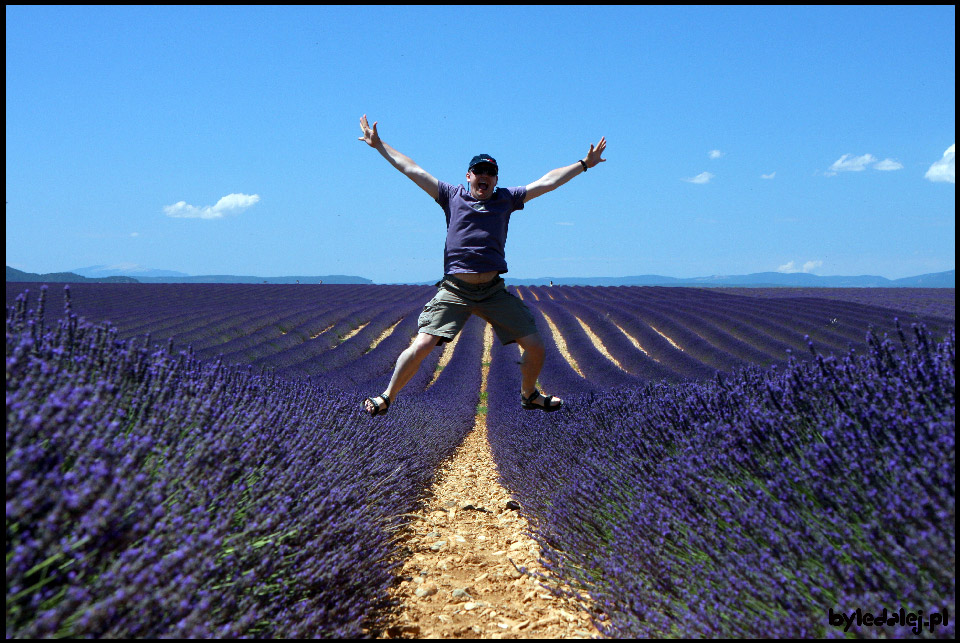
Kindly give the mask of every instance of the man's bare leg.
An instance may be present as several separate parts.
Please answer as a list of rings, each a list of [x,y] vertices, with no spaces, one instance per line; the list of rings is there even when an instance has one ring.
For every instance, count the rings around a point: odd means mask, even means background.
[[[411,345],[399,356],[390,382],[384,393],[393,401],[402,389],[417,372],[423,360],[440,341],[440,337],[420,332]],[[374,409],[369,401],[365,401],[365,407],[368,413],[372,413]],[[372,398],[379,404],[383,403],[382,395]]]
[[[528,398],[535,390],[537,379],[542,369],[545,357],[545,347],[539,333],[535,333],[516,340],[518,345],[524,350],[521,361],[521,392],[524,398]],[[541,394],[532,402],[539,406],[546,405],[546,398]],[[563,402],[558,397],[553,399]]]

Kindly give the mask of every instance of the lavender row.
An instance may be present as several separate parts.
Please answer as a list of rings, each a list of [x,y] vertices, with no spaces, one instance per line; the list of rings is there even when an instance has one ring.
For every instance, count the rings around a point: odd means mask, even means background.
[[[842,302],[825,302],[827,309],[818,309],[818,302],[813,302],[809,310],[796,301],[772,302],[695,289],[631,288],[540,287],[524,289],[531,306],[570,308],[578,304],[595,310],[594,322],[601,330],[612,315],[617,316],[616,324],[638,341],[663,346],[649,331],[663,335],[678,343],[683,356],[676,355],[677,349],[658,351],[655,360],[680,376],[704,379],[716,371],[731,372],[750,364],[782,366],[791,353],[804,357],[803,346],[809,337],[831,352],[843,352],[851,348],[865,349],[865,333],[874,326],[893,330],[887,319],[878,319],[876,309]],[[941,337],[951,326],[933,319],[931,331]],[[619,356],[629,359],[627,350]]]
[[[774,349],[782,357],[787,351],[802,355],[806,352],[806,342],[805,337],[809,337],[825,350],[841,352],[846,352],[850,347],[850,340],[835,333],[831,329],[834,325],[832,317],[827,321],[801,308],[787,311],[778,305],[768,306],[741,306],[742,302],[737,300],[729,301],[712,297],[700,304],[699,309],[708,314],[714,319],[722,319],[726,328],[734,328],[738,335],[750,341],[755,334],[761,334],[761,342],[765,336],[767,343],[773,343]],[[866,332],[865,327],[857,338],[857,342],[862,344],[862,339]]]
[[[304,349],[287,351],[295,361],[277,371],[287,377],[300,377],[316,375],[334,370],[353,363],[360,358],[386,329],[402,319],[410,311],[396,308],[391,308],[382,311],[371,319],[368,312],[365,316],[370,320],[353,336],[337,344],[334,349],[321,352],[323,347],[319,345],[317,351],[309,351]]]
[[[701,324],[712,324],[765,352],[778,364],[782,364],[789,353],[801,348],[801,355],[807,336],[827,350],[845,352],[853,345],[863,346],[866,333],[871,325],[868,321],[858,320],[854,325],[802,308],[795,310],[776,308],[764,310],[757,306],[742,307],[737,305],[743,302],[722,302],[711,296],[695,303],[678,305],[674,310],[676,315],[686,315],[702,319]],[[762,363],[765,359],[762,353],[737,352],[743,359],[751,363]],[[789,343],[782,343],[773,338],[774,334],[785,337]],[[708,331],[700,331],[706,336],[710,336]]]
[[[125,338],[150,334],[161,341],[173,336],[177,348],[191,346],[198,352],[276,325],[276,335],[296,327],[298,319],[305,313],[327,310],[354,311],[365,306],[390,304],[428,298],[429,288],[417,286],[192,284],[74,284],[75,313],[91,321],[112,321]],[[7,283],[7,305],[26,288],[27,284]],[[60,307],[60,290],[54,292],[54,310]],[[313,329],[310,334],[322,331],[325,327]]]
[[[634,313],[614,305],[602,306],[603,315],[637,341],[644,351],[657,363],[677,374],[681,379],[711,379],[716,373],[718,368],[710,366],[687,352],[678,349],[663,335]],[[706,346],[702,346],[697,341],[693,346],[702,350],[709,350]]]
[[[407,348],[417,331],[417,314],[409,309],[390,334],[372,350],[364,353],[356,359],[337,368],[333,368],[315,376],[319,379],[339,383],[336,385],[346,388],[363,384],[392,372],[398,355]],[[441,351],[434,351],[425,361],[422,368],[427,369],[435,368]],[[375,388],[371,391],[378,393],[384,390],[384,388]]]
[[[359,411],[357,396],[326,386],[254,374],[251,370],[198,360],[194,355],[121,339],[115,326],[84,323],[73,313],[47,328],[22,300],[7,310],[7,637],[357,637],[376,630],[397,555],[391,536],[417,502],[441,461],[452,453],[472,427],[478,387],[469,374],[459,381],[451,377],[441,404],[399,404],[375,423]]]
[[[716,347],[693,332],[681,326],[658,309],[649,309],[623,304],[616,298],[604,299],[597,291],[606,289],[564,287],[558,288],[531,287],[520,290],[526,294],[525,299],[538,317],[540,307],[560,309],[579,304],[579,300],[567,299],[573,294],[587,293],[587,300],[597,298],[596,303],[591,302],[583,305],[593,305],[598,312],[602,311],[603,316],[639,342],[643,349],[661,368],[674,373],[673,380],[688,378],[705,379],[712,377],[718,371],[730,372],[745,365],[743,361]],[[562,373],[566,373],[562,364],[551,363],[549,347],[556,345],[547,336],[548,358],[541,378],[545,381],[556,380],[553,369],[559,367]],[[586,385],[581,382],[575,382],[568,377],[563,381],[555,383],[567,386],[560,389],[560,393],[582,390]],[[548,325],[537,320],[542,335],[549,336]],[[682,344],[682,349],[671,343],[674,338]],[[558,297],[552,300],[549,295],[556,291]],[[596,355],[586,359],[592,361],[600,356]]]
[[[708,288],[642,287],[610,287],[594,288],[578,286],[567,286],[548,290],[555,296],[575,299],[590,291],[607,293],[604,297],[611,295],[619,296],[628,292],[651,305],[659,302],[682,303],[694,303],[709,298],[734,302],[734,306],[744,306],[743,300],[766,301],[773,304],[800,299],[806,300],[808,304],[831,305],[851,305],[851,310],[868,309],[882,319],[890,320],[896,317],[907,319],[911,322],[922,321],[929,325],[940,320],[955,320],[955,289],[950,288]],[[841,307],[833,310],[845,310]]]
[[[90,321],[110,321],[123,331],[137,337],[148,332],[157,334],[174,319],[199,321],[206,317],[231,315],[243,311],[274,312],[279,308],[290,308],[291,302],[315,300],[351,302],[358,297],[342,286],[330,286],[331,290],[318,297],[320,286],[309,286],[299,291],[285,286],[276,287],[230,284],[73,284],[75,314]],[[28,289],[36,290],[36,284],[7,283],[7,306],[11,305],[16,296]],[[51,292],[51,307],[55,310],[62,308],[62,286],[56,286]]]
[[[294,377],[319,374],[348,367],[352,357],[364,357],[369,347],[358,340],[341,347],[343,335],[375,319],[382,325],[413,316],[432,291],[427,287],[351,286],[264,286],[236,284],[82,284],[83,292],[97,300],[97,306],[87,307],[93,319],[115,314],[124,336],[147,332],[162,341],[173,335],[177,347],[191,346],[201,358],[223,356],[226,361],[267,366]],[[673,379],[684,378],[707,379],[716,371],[731,372],[748,364],[782,364],[788,350],[801,353],[805,334],[831,352],[864,347],[863,338],[871,323],[890,324],[878,316],[881,309],[858,304],[812,299],[766,300],[708,290],[677,288],[521,287],[531,307],[554,306],[562,310],[576,303],[592,308],[617,325],[644,347],[638,356],[621,345],[617,361],[634,363],[630,376]],[[562,368],[547,375],[557,386],[611,386],[622,376],[602,361],[595,362],[604,374],[592,372],[586,384]],[[596,329],[615,345],[624,341],[602,322]],[[569,331],[573,345],[581,345],[581,330],[574,325]],[[377,333],[375,327],[365,328],[361,340]],[[948,326],[933,324],[930,329],[941,335]],[[586,364],[600,358],[587,349]],[[649,367],[638,365],[649,357],[655,361]],[[664,336],[680,344],[682,351],[674,348]],[[403,312],[386,314],[395,307]]]
[[[546,351],[543,368],[539,377],[539,381],[545,391],[550,394],[559,396],[575,393],[585,393],[597,389],[595,385],[586,379],[576,371],[562,354],[546,319],[538,306],[533,305],[529,307],[545,346]],[[519,397],[520,389],[519,384],[515,392]]]
[[[644,382],[677,382],[685,379],[682,374],[668,367],[652,357],[649,353],[638,349],[623,330],[614,322],[608,308],[592,306],[575,301],[564,301],[562,306],[588,327],[597,337],[607,351],[623,368]],[[650,335],[654,335],[658,341],[666,345],[666,341],[648,329]],[[665,346],[670,352],[677,352],[672,346]]]
[[[663,312],[658,308],[647,308],[631,307],[627,304],[608,306],[611,312],[625,313],[636,318],[645,324],[656,333],[663,336],[671,345],[675,351],[681,351],[690,357],[700,362],[713,371],[731,372],[746,365],[745,361],[721,347],[712,343],[686,325],[694,317],[687,315],[673,315]]]
[[[714,289],[720,292],[740,296],[762,298],[808,298],[840,300],[887,309],[887,314],[891,316],[891,311],[899,311],[902,318],[910,318],[904,312],[921,319],[928,319],[932,317],[955,321],[955,288],[743,288],[739,289]]]
[[[934,338],[940,339],[956,324],[950,319],[946,319],[933,313],[923,314],[891,310],[883,307],[841,299],[821,298],[817,297],[801,298],[784,295],[777,299],[755,298],[746,294],[734,295],[707,291],[712,301],[734,310],[752,310],[762,314],[779,314],[781,319],[798,318],[810,323],[816,331],[818,326],[845,338],[856,345],[861,346],[865,328],[872,326],[879,332],[895,333],[893,319],[897,318],[906,323],[923,323]]]
[[[419,370],[404,387],[403,397],[428,390],[434,395],[448,386],[447,382],[453,379],[456,383],[448,384],[458,389],[457,396],[475,400],[479,394],[479,377],[485,321],[475,317],[469,320],[461,332],[455,349],[449,344],[443,344],[434,349],[422,362]],[[344,389],[352,389],[370,394],[378,393],[385,390],[392,374],[399,354],[408,347],[417,333],[418,310],[412,312],[398,323],[390,335],[370,351],[339,367],[314,376],[317,381],[329,381]],[[437,372],[442,355],[448,350],[455,350],[450,360],[437,377]]]
[[[644,311],[655,310],[668,314],[671,309],[709,320],[711,311],[721,308],[726,311],[746,311],[775,316],[777,324],[792,329],[800,336],[806,335],[825,346],[845,351],[851,343],[861,344],[871,323],[887,326],[892,318],[880,315],[866,307],[848,304],[844,302],[832,302],[825,308],[816,301],[811,301],[799,306],[789,300],[775,302],[718,294],[708,290],[684,289],[682,293],[669,288],[634,288],[624,290],[620,297],[626,306],[632,303]]]
[[[356,358],[358,350],[368,347],[382,332],[401,318],[405,311],[391,306],[378,305],[360,307],[350,310],[336,325],[317,336],[303,340],[280,343],[275,340],[250,347],[247,351],[235,354],[234,359],[239,362],[268,366],[292,377],[305,376],[324,370],[328,370]]]
[[[366,364],[357,364],[378,336],[400,318],[414,318],[431,289],[418,287],[322,286],[166,285],[95,284],[81,289],[85,295],[95,296],[104,311],[109,311],[126,320],[127,329],[149,332],[161,340],[174,335],[176,346],[192,348],[201,359],[220,358],[228,362],[269,368],[287,377],[301,377],[348,369],[362,379],[369,379],[365,372]],[[362,326],[363,330],[345,343],[344,336]],[[87,313],[98,317],[96,306],[86,305]],[[149,293],[152,305],[147,306],[142,292]]]
[[[784,332],[783,323],[775,324],[769,322],[769,316],[764,318],[738,308],[726,306],[714,301],[708,301],[695,306],[690,305],[680,306],[674,309],[698,318],[698,323],[694,330],[714,343],[729,341],[731,346],[739,344],[735,354],[751,363],[761,365],[783,365],[792,352],[803,348],[804,336],[798,331]],[[721,339],[714,339],[718,335],[722,335]],[[834,350],[840,346],[833,346]]]
[[[752,310],[762,314],[779,314],[781,320],[796,319],[799,326],[825,333],[823,339],[818,341],[829,342],[831,334],[844,344],[851,343],[862,346],[865,330],[872,326],[881,332],[893,330],[892,320],[896,315],[884,310],[843,301],[782,299],[773,301],[769,300],[753,300],[743,297],[724,301],[715,295],[710,299],[715,303],[735,310],[740,309]]]
[[[566,307],[550,301],[540,301],[537,307],[541,313],[549,316],[564,339],[568,351],[590,384],[603,389],[615,387],[641,384],[643,380],[636,376],[622,370],[599,352],[574,315],[569,312]]]
[[[324,311],[340,312],[334,334],[346,334],[367,320],[356,319],[355,314],[364,307],[385,306],[403,295],[394,291],[391,296],[381,298],[357,295],[347,298],[319,298],[312,296],[309,291],[289,291],[290,297],[276,302],[255,302],[218,323],[228,333],[227,338],[233,340],[237,352],[255,345],[262,336],[273,340],[287,340],[286,346],[313,336],[329,327],[325,319],[302,320],[302,314]],[[180,345],[191,344],[195,347],[202,347],[217,351],[224,342],[210,335],[212,325],[207,318],[210,313],[201,307],[194,327],[188,331],[178,328],[170,329],[171,334],[175,334]],[[221,312],[213,307],[209,310],[215,315]],[[298,331],[290,337],[283,335],[291,331]],[[223,350],[232,350],[224,345]]]
[[[122,320],[121,335],[127,338],[145,332],[162,341],[172,337],[177,348],[191,348],[199,357],[207,359],[221,357],[227,362],[272,368],[293,377],[309,375],[338,368],[363,352],[370,345],[356,346],[373,334],[372,342],[391,323],[419,308],[429,295],[430,288],[412,286],[258,286],[230,284],[145,285],[129,284],[90,284],[80,288],[82,301],[91,296],[96,303],[83,305],[87,318],[100,320],[109,315]],[[345,334],[368,324],[353,343],[342,344]],[[12,289],[8,283],[8,298]]]
[[[495,350],[489,378],[491,445],[504,480],[535,525],[548,568],[591,594],[598,606],[597,623],[607,636],[809,637],[843,635],[827,623],[827,613],[886,608],[955,612],[955,340],[952,332],[938,345],[918,326],[910,338],[880,339],[871,334],[865,351],[844,356],[815,357],[774,371],[746,370],[725,381],[624,389],[568,398],[565,410],[550,415],[520,411],[515,402],[516,375],[510,371],[511,351]],[[909,630],[864,628],[858,635],[909,635]],[[952,637],[956,628],[952,620],[938,635]]]
[[[663,305],[656,310],[659,316],[664,319],[662,332],[672,337],[671,332],[676,332],[676,328],[681,328],[688,337],[695,336],[708,343],[719,354],[730,355],[735,368],[748,364],[768,366],[775,364],[783,364],[788,356],[785,351],[764,350],[769,347],[759,348],[740,336],[735,332],[728,332],[729,324],[723,324],[718,316],[707,313],[700,307],[675,306]]]
[[[451,395],[464,398],[464,403],[473,404],[474,415],[479,402],[483,348],[483,338],[487,323],[478,317],[472,317],[463,328],[447,364],[440,370],[439,359],[450,344],[443,344],[434,349],[428,357],[423,361],[419,370],[408,383],[402,395],[406,397],[413,392],[424,392],[424,403],[446,405],[445,399]],[[381,377],[369,383],[374,391],[381,391],[386,388],[393,370],[393,364]]]
[[[642,287],[589,288],[585,287],[565,287],[558,289],[566,299],[590,298],[604,300],[631,301],[644,307],[677,306],[690,306],[700,309],[718,305],[722,310],[776,315],[779,322],[789,322],[793,319],[808,327],[800,330],[801,334],[808,334],[819,343],[825,345],[830,343],[827,337],[820,337],[814,334],[822,326],[835,333],[845,334],[848,341],[860,342],[870,323],[889,332],[894,331],[890,321],[895,317],[911,322],[923,322],[936,335],[954,326],[952,313],[946,316],[940,314],[946,302],[953,302],[952,288],[926,298],[937,303],[924,312],[908,305],[900,314],[881,305],[894,302],[897,291],[904,289],[869,289],[879,303],[872,304],[870,293],[861,293],[856,301],[844,298],[842,289],[759,289],[767,294],[762,297],[754,296],[758,289],[713,289]],[[806,291],[807,298],[796,298],[797,291]],[[842,342],[840,348],[845,348],[848,342]]]
[[[325,350],[334,347],[341,338],[371,318],[367,315],[373,310],[380,312],[381,306],[355,306],[347,308],[332,305],[305,313],[306,319],[301,320],[300,315],[283,319],[275,315],[268,318],[254,317],[249,313],[243,318],[232,321],[235,337],[226,341],[217,342],[214,336],[208,334],[200,341],[189,344],[203,357],[223,356],[226,361],[236,362],[251,361],[266,355],[273,355],[290,350],[294,351],[307,345]],[[198,332],[209,333],[209,327]],[[248,355],[255,352],[259,350],[259,355]]]
[[[390,296],[379,298],[366,297],[348,300],[315,300],[311,298],[293,299],[268,307],[245,310],[230,319],[234,339],[224,342],[210,341],[207,328],[201,327],[193,331],[203,339],[203,346],[208,353],[221,354],[232,361],[249,362],[257,357],[247,358],[245,354],[249,352],[259,352],[258,356],[274,354],[318,338],[313,344],[324,344],[326,349],[334,346],[339,338],[349,333],[370,320],[373,315],[395,305],[402,294],[394,292]],[[192,337],[185,335],[178,335],[180,342],[190,341]],[[200,343],[192,343],[193,347],[203,354]],[[262,343],[272,344],[269,350],[259,348]]]

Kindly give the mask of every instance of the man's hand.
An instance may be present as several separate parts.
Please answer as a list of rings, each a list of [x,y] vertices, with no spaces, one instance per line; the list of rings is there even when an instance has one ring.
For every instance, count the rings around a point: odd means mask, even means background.
[[[381,143],[377,129],[377,122],[375,121],[371,129],[368,123],[367,116],[364,114],[360,120],[360,125],[364,135],[358,138],[358,140],[363,141],[372,147],[377,148]]]
[[[586,158],[585,162],[588,168],[595,167],[598,163],[607,161],[604,159],[601,156],[605,150],[606,146],[606,142],[605,137],[602,137],[595,147],[595,146],[591,144],[590,149]]]

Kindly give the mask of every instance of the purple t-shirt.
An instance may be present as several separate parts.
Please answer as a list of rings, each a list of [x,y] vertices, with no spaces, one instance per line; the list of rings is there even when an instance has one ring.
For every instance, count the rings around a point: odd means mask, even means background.
[[[438,203],[445,212],[447,224],[447,234],[444,253],[444,274],[471,272],[476,273],[492,271],[507,272],[505,249],[509,220],[512,212],[523,208],[527,191],[525,187],[496,188],[492,196],[485,200],[478,200],[471,195],[468,188],[439,181]]]

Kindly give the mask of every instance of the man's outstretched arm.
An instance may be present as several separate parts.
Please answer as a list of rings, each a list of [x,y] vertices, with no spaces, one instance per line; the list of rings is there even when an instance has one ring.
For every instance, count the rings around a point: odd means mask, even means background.
[[[568,166],[555,169],[548,173],[538,180],[526,186],[527,193],[525,198],[525,202],[551,191],[567,182],[575,176],[586,171],[585,167],[589,169],[606,160],[601,158],[606,146],[605,136],[595,146],[591,144],[590,149],[585,159]]]
[[[375,149],[395,167],[425,191],[436,201],[439,197],[439,185],[438,180],[424,170],[411,159],[396,150],[382,141],[377,133],[377,121],[370,127],[366,116],[364,114],[359,123],[364,134],[358,140],[363,141]]]

